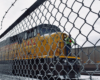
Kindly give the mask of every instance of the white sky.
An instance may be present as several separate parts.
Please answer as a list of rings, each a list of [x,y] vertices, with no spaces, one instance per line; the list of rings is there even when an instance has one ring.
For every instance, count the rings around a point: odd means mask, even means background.
[[[62,26],[64,26],[66,30],[66,31],[70,32],[71,28],[72,29],[71,33],[73,38],[75,39],[78,34],[80,29],[81,33],[85,35],[86,37],[92,29],[92,27],[97,31],[99,32],[99,33],[98,33],[94,31],[92,31],[88,37],[89,41],[93,42],[94,45],[99,39],[100,39],[100,16],[99,18],[98,17],[98,16],[100,9],[100,1],[98,0],[94,0],[93,4],[92,5],[91,10],[95,12],[96,13],[98,13],[96,14],[95,14],[91,12],[89,13],[87,17],[86,16],[89,11],[89,8],[84,7],[81,2],[83,1],[81,0],[77,0],[73,6],[72,8],[74,12],[78,13],[81,18],[77,18],[77,19],[74,24],[76,26],[74,26],[70,23],[68,22],[65,26],[63,25],[67,22],[66,18],[63,17],[60,22]],[[23,9],[28,8],[37,0],[19,0],[15,3],[14,8],[13,6],[7,14],[6,17],[3,22],[2,30],[0,30],[0,34],[1,33],[14,22],[15,22],[16,19],[23,13],[24,13],[25,9],[24,11],[20,11]],[[3,15],[4,15],[7,10],[11,5],[14,1],[15,0],[8,0],[10,1],[4,0],[0,0],[0,7],[1,5],[0,10],[1,10],[0,13],[0,20],[2,20]],[[70,16],[68,17],[68,16],[70,12],[71,12],[71,9],[69,9],[72,5],[75,0],[68,0],[68,2],[66,3],[69,8],[66,8],[63,13],[69,20],[69,21],[73,23],[75,19],[77,16],[78,15],[72,12]],[[80,34],[77,39],[76,38],[78,44],[82,46],[84,44],[85,48],[87,46],[94,46],[92,45],[90,45],[92,44],[88,42],[87,41],[85,45],[84,43],[86,40],[86,38],[82,35]],[[91,4],[93,0],[84,0],[84,2],[83,2],[85,6],[90,7]],[[65,5],[61,4],[59,8],[59,11],[63,12],[61,11],[64,9]],[[55,7],[58,7],[59,3],[60,5],[60,0],[56,0]],[[85,17],[86,17],[86,19],[87,23],[91,24],[93,26],[87,25],[89,24],[85,24],[83,25]],[[61,14],[59,13],[56,18],[58,20],[60,20]],[[55,10],[57,9],[53,10],[52,15],[55,16],[57,10]],[[51,25],[52,24],[54,19],[52,17],[50,20]],[[52,6],[47,10],[51,11],[52,7]],[[100,45],[100,41],[99,41],[96,46],[99,45]],[[47,19],[49,18],[49,15],[46,15]],[[63,32],[64,28],[60,27]],[[96,22],[96,23],[94,26],[93,24],[95,21],[96,21]],[[82,8],[79,12],[79,10],[82,5]],[[61,0],[64,2],[67,0]],[[42,12],[45,14],[46,12],[47,11]],[[56,25],[59,23],[53,23]],[[97,21],[96,20],[97,18],[99,19]],[[76,2],[78,1],[81,3]],[[82,24],[83,26],[81,29]],[[1,23],[0,21],[0,26],[1,24]],[[53,4],[53,1],[52,2]],[[82,18],[84,19],[81,19]]]
[[[15,22],[18,17],[19,19],[19,16],[25,12],[25,11],[27,11],[22,9],[28,8],[37,0],[17,0],[17,2],[15,4],[9,11],[5,17],[5,20],[4,18],[3,23],[2,30],[0,30],[0,34],[8,27],[14,22]],[[3,17],[5,13],[11,5],[15,0],[0,0],[0,26],[1,28],[1,23],[2,17]],[[23,10],[23,11],[22,12],[22,10]]]

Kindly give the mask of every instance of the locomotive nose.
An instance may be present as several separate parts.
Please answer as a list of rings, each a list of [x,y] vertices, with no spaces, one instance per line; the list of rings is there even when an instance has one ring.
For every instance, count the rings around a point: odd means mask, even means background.
[[[63,38],[64,42],[67,37],[67,35],[65,34],[63,34]]]

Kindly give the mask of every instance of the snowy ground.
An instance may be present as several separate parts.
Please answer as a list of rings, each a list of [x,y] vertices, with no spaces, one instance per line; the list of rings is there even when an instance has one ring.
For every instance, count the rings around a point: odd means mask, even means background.
[[[38,79],[30,78],[26,77],[14,76],[2,74],[0,74],[0,80],[40,80]],[[90,77],[91,76],[81,75],[79,78],[79,80],[90,80]],[[92,76],[92,79],[91,80],[100,80],[100,76]]]
[[[82,77],[81,75],[79,79],[82,80],[91,80],[90,77],[91,76],[82,75]],[[92,76],[92,80],[100,80],[100,76]]]

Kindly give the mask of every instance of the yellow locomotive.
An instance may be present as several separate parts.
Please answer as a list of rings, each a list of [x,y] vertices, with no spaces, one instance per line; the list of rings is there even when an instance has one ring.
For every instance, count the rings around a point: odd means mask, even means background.
[[[47,78],[47,76],[52,77],[50,76],[57,77],[60,75],[63,76],[69,75],[70,79],[71,78],[75,77],[75,74],[78,74],[80,70],[80,66],[79,63],[80,57],[68,56],[66,54],[65,44],[64,40],[68,35],[64,33],[62,33],[60,29],[54,25],[46,24],[42,24],[40,25],[35,27],[18,34],[9,38],[8,38],[4,41],[0,43],[0,56],[2,56],[0,60],[0,66],[3,62],[10,61],[10,65],[12,66],[11,70],[14,75],[26,76],[35,77],[43,77]],[[1,45],[6,42],[9,42],[3,46]],[[71,70],[72,69],[74,70]]]

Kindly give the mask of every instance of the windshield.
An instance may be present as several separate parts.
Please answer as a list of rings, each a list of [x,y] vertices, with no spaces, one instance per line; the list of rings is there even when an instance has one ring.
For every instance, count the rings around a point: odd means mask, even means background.
[[[59,28],[57,27],[41,27],[40,29],[40,33],[41,35],[54,33],[55,32],[61,32]]]
[[[53,25],[43,24],[45,25],[41,25],[37,27],[31,29],[25,32],[24,33],[24,39],[26,40],[33,37],[37,36],[38,32],[40,35],[49,34],[51,34],[57,32],[61,32],[59,28]]]

